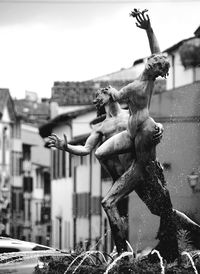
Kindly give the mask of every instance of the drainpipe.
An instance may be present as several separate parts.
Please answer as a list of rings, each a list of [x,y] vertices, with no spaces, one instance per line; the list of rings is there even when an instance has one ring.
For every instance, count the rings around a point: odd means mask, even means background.
[[[89,173],[90,171],[89,178],[89,198],[88,196],[89,200],[89,212],[88,216],[89,228],[89,240],[91,245],[92,236],[91,225],[92,227],[91,220],[91,206],[92,190],[92,151],[90,154],[90,161],[89,163],[90,167],[89,165],[90,170]]]
[[[59,249],[62,249],[62,217],[58,216],[56,217],[58,221],[59,231]]]
[[[73,200],[74,198],[73,205],[74,209],[73,216],[73,239],[74,251],[76,247],[77,238],[76,240],[77,236],[77,232],[76,234],[77,227],[76,229],[77,225],[77,198],[77,184],[76,169],[76,165],[74,168],[74,177],[73,175],[74,179],[73,192],[74,195]]]

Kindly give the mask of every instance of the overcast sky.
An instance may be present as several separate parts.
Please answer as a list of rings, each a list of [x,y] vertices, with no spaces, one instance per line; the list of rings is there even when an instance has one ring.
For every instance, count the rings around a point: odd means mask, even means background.
[[[133,18],[129,17],[130,11],[134,8],[148,9],[152,24],[162,51],[185,38],[191,37],[200,24],[200,1],[176,1],[123,1],[117,0],[99,1],[91,0],[87,1],[49,0],[28,0],[24,1],[12,0],[0,0],[0,88],[9,88],[12,97],[23,98],[26,90],[38,93],[39,97],[50,97],[54,81],[80,81],[87,80],[131,66],[134,60],[143,57],[148,56],[150,52],[145,31],[136,27]]]

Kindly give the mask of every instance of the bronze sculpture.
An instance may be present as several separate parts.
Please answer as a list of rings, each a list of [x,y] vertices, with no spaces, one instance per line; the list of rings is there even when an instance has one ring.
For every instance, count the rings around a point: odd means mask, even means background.
[[[159,142],[162,135],[162,126],[156,123],[149,115],[149,109],[153,88],[154,80],[159,76],[166,77],[169,68],[169,64],[165,56],[158,54],[160,51],[158,44],[150,23],[149,17],[145,15],[146,10],[142,12],[135,10],[130,14],[137,19],[137,26],[146,30],[150,45],[151,51],[155,54],[148,58],[147,64],[141,76],[132,83],[120,90],[119,92],[110,87],[99,90],[97,93],[95,102],[98,108],[106,105],[106,119],[101,123],[96,125],[93,131],[87,140],[85,146],[73,146],[67,143],[65,134],[63,141],[54,134],[49,137],[48,146],[66,150],[71,153],[79,155],[87,155],[94,149],[99,142],[102,136],[106,136],[106,141],[97,149],[95,153],[101,164],[110,174],[114,182],[113,186],[102,202],[103,207],[107,214],[116,246],[119,254],[127,249],[126,243],[128,227],[126,216],[120,212],[118,205],[133,189],[146,204],[152,213],[161,217],[161,223],[158,236],[160,242],[157,248],[165,258],[172,259],[177,257],[178,250],[177,237],[176,232],[179,227],[184,227],[192,231],[200,232],[200,227],[183,214],[173,209],[168,191],[165,186],[165,181],[161,166],[156,160],[156,156],[155,145]],[[122,110],[118,102],[116,102],[124,98],[128,103],[131,114],[130,117],[126,110]],[[172,244],[168,249],[162,245],[167,242]]]

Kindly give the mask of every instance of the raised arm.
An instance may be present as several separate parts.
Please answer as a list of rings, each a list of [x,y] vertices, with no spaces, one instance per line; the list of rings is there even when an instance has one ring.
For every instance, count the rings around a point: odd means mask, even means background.
[[[99,141],[100,141],[101,137],[100,133],[96,132],[92,132],[89,137],[88,137],[84,146],[80,145],[74,145],[68,144],[66,135],[64,133],[64,138],[63,140],[59,138],[56,134],[52,134],[52,135],[48,137],[49,139],[46,143],[47,147],[52,148],[50,147],[54,147],[61,150],[64,150],[72,154],[83,156],[87,155],[95,148]]]
[[[135,9],[130,13],[130,16],[135,17],[137,21],[136,24],[136,26],[142,29],[146,30],[147,36],[149,41],[150,49],[152,54],[156,53],[160,53],[161,51],[156,37],[152,27],[151,24],[150,19],[147,13],[146,15],[144,14],[148,11],[146,10],[145,10],[141,12],[139,10]]]

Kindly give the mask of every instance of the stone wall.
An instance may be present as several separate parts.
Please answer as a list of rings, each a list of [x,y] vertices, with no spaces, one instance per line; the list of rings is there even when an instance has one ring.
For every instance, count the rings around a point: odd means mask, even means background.
[[[83,105],[92,104],[94,97],[95,92],[98,88],[105,87],[109,85],[111,85],[117,89],[119,89],[118,90],[131,82],[132,81],[125,80],[127,81],[106,81],[96,82],[92,81],[78,82],[55,82],[53,87],[52,90],[52,96],[51,101],[53,102],[57,102],[60,106],[69,105]],[[155,93],[160,93],[166,89],[166,80],[157,80],[155,86]]]

